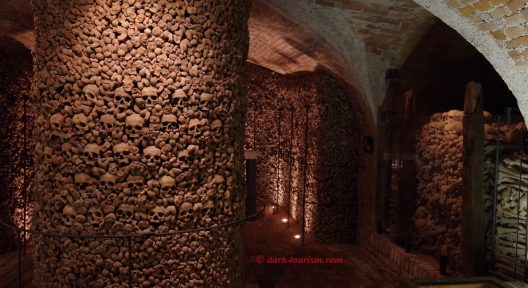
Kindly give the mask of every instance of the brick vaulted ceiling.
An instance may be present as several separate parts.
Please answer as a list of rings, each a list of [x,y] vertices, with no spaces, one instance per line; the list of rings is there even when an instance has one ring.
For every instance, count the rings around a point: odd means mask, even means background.
[[[410,0],[254,0],[249,27],[251,39],[249,57],[249,61],[283,74],[301,71],[311,71],[320,65],[328,68],[340,75],[359,91],[372,110],[373,114],[385,95],[384,71],[388,68],[400,66],[418,42],[429,30],[436,18]],[[32,12],[30,0],[2,0],[0,4],[0,36],[9,35],[30,48],[34,46]]]

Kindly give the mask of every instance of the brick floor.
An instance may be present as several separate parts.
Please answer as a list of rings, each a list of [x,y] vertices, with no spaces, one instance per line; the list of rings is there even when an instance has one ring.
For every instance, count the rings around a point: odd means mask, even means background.
[[[351,244],[318,244],[307,239],[303,248],[300,239],[294,239],[294,235],[299,233],[299,229],[294,224],[287,228],[287,224],[280,222],[285,214],[272,214],[270,209],[266,209],[265,213],[257,220],[246,224],[245,237],[246,258],[245,267],[245,288],[292,287],[347,287],[384,288],[399,287],[398,283],[388,278],[376,264],[370,261],[357,245]],[[258,256],[263,256],[266,261],[271,257],[322,257],[343,258],[343,263],[339,264],[277,264],[257,263]]]
[[[0,254],[0,288],[13,288],[18,287],[17,277],[18,273],[17,268],[17,252],[13,251],[5,254]],[[31,287],[31,283],[33,274],[33,263],[31,257],[31,248],[26,255],[21,255],[21,283],[21,287]]]

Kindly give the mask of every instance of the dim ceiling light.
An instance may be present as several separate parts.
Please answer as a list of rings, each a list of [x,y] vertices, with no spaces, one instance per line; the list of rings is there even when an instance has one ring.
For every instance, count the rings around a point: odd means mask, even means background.
[[[286,218],[282,218],[282,222],[285,223],[289,222],[288,221],[288,219]]]
[[[301,237],[301,235],[297,234],[295,235],[294,236],[295,239],[300,239]]]

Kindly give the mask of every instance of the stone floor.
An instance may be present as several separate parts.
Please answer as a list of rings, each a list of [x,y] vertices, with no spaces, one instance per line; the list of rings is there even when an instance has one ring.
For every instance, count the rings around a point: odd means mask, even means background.
[[[294,235],[299,234],[299,228],[292,225],[288,228],[286,223],[282,223],[285,214],[271,214],[271,206],[267,208],[260,218],[255,221],[246,223],[245,240],[246,249],[245,278],[245,288],[292,287],[331,287],[335,288],[346,287],[380,288],[399,287],[398,283],[384,276],[381,269],[374,263],[369,261],[359,247],[353,244],[327,245],[319,244],[306,240],[303,247],[300,239],[295,239]],[[288,260],[292,257],[299,257],[326,258],[330,260],[334,258],[341,258],[344,262],[336,264],[267,264],[268,260],[273,260],[284,256]]]

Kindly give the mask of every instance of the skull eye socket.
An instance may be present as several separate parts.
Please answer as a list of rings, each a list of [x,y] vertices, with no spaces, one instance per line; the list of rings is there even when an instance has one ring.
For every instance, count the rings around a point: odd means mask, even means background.
[[[122,153],[124,156],[128,156],[130,154],[129,151],[125,151]]]
[[[147,101],[148,97],[149,96],[142,96],[141,98],[142,100]]]
[[[151,96],[151,100],[155,101],[159,98],[158,97],[154,95],[155,96]]]
[[[116,96],[114,97],[116,101],[117,100],[119,102],[121,102],[122,98],[121,96]]]
[[[77,187],[80,191],[81,190],[85,189],[88,185],[85,183],[77,183]]]

